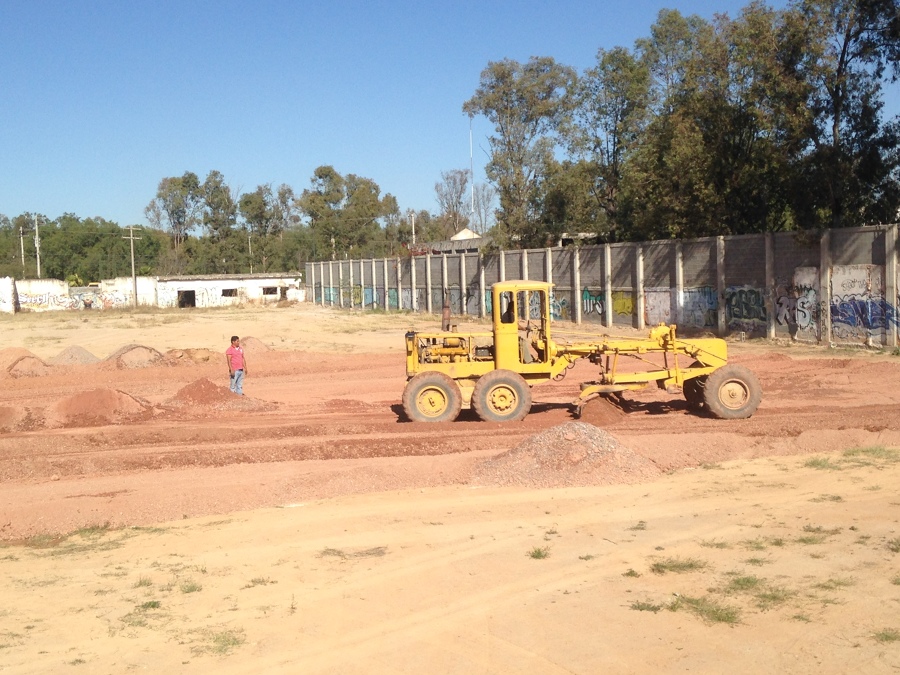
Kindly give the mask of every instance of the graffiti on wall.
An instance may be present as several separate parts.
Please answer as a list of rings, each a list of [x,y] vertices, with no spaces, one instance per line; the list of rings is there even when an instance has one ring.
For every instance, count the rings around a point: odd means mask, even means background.
[[[630,321],[634,314],[634,299],[631,291],[612,291],[612,300],[614,319],[615,321],[615,316],[621,317],[628,317]]]
[[[647,288],[644,293],[645,305],[645,323],[650,326],[654,326],[660,324],[668,324],[672,323],[672,291],[668,288]]]
[[[776,280],[775,301],[775,316],[776,328],[782,326],[787,328],[792,338],[800,340],[818,341],[819,335],[819,304],[818,300],[819,270],[815,267],[799,267],[794,270],[793,280]]]
[[[716,328],[718,321],[717,315],[718,309],[718,297],[717,290],[709,286],[687,288],[683,289],[682,323],[687,326],[699,328]]]
[[[553,293],[551,293],[549,304],[550,304],[550,314],[552,320],[568,320],[572,318],[570,314],[569,303],[568,297],[558,297]]]
[[[749,286],[733,286],[726,289],[725,304],[726,323],[729,329],[747,332],[765,332],[767,325],[767,314],[765,304],[765,290]]]
[[[582,312],[582,316],[587,319],[596,318],[601,319],[604,315],[604,299],[602,291],[592,291],[588,288],[583,288],[581,294]]]
[[[87,291],[64,295],[51,293],[31,294],[22,293],[18,295],[20,309],[27,311],[43,311],[62,310],[123,308],[131,305],[131,295],[117,291],[105,291],[101,292]]]
[[[883,343],[884,335],[889,323],[896,323],[896,309],[884,299],[884,270],[882,266],[868,265],[849,265],[832,267],[831,288],[831,303],[830,307],[832,336],[835,341],[859,342],[869,345]]]

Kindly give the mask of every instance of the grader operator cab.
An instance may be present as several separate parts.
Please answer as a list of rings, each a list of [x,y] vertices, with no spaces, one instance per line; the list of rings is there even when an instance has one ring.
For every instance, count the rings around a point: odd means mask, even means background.
[[[581,392],[574,404],[577,415],[589,399],[643,388],[652,382],[671,393],[681,392],[693,409],[705,408],[713,416],[724,419],[750,418],[761,401],[761,388],[755,375],[744,367],[727,363],[727,344],[719,338],[677,339],[675,325],[654,327],[644,339],[614,338],[603,335],[553,338],[550,310],[550,283],[530,281],[506,281],[492,285],[492,331],[463,333],[452,329],[439,332],[410,332],[406,333],[407,381],[402,400],[404,411],[411,420],[421,422],[453,421],[463,408],[473,408],[482,420],[498,422],[522,420],[529,412],[532,404],[531,386],[553,380],[561,380],[579,359],[586,358],[600,369],[598,380],[581,383]],[[630,371],[619,366],[627,359],[636,359],[646,370]]]

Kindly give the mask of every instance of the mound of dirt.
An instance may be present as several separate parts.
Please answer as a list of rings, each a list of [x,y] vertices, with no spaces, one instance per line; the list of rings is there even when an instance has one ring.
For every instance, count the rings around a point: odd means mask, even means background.
[[[79,393],[59,401],[47,410],[47,426],[93,426],[120,422],[134,419],[151,410],[150,404],[119,390],[104,388],[100,388]]]
[[[106,362],[112,364],[117,368],[129,369],[130,368],[139,368],[153,365],[162,360],[164,356],[158,351],[150,347],[135,344],[131,344],[123,347],[107,357]]]
[[[0,350],[0,371],[6,372],[15,362],[24,357],[30,357],[37,358],[33,353],[26,349],[14,347]]]
[[[0,406],[0,433],[9,433],[15,431],[32,431],[38,429],[43,428],[44,424],[43,412],[39,409],[37,410],[29,408],[6,406]]]
[[[217,385],[207,378],[202,378],[187,385],[179,390],[170,400],[171,403],[210,405],[234,400],[237,396],[226,387]]]
[[[221,358],[217,353],[207,349],[192,349],[175,349],[168,351],[165,355],[166,360],[177,364],[182,363],[207,363],[212,359],[217,357]]]
[[[653,463],[621,445],[616,438],[604,430],[583,422],[569,422],[548,429],[527,439],[516,447],[482,463],[474,472],[472,482],[479,485],[542,487],[571,487],[641,482],[658,476],[661,472]]]
[[[18,378],[21,377],[39,377],[47,375],[51,372],[52,368],[39,358],[33,355],[21,356],[16,360],[6,369],[10,376]]]
[[[51,359],[47,362],[53,365],[88,365],[98,362],[100,359],[90,352],[82,347],[77,345],[73,345],[66,348],[56,356]]]
[[[582,408],[580,418],[581,421],[598,427],[605,428],[616,425],[624,419],[627,413],[624,411],[608,398],[601,396],[587,402]]]
[[[271,351],[270,347],[255,337],[250,336],[241,338],[241,346],[248,354],[261,353]]]

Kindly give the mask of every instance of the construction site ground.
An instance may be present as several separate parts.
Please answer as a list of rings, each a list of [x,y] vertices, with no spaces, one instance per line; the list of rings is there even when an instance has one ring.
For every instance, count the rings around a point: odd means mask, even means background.
[[[583,360],[563,380],[535,387],[532,412],[521,424],[482,423],[468,410],[454,423],[415,424],[402,415],[406,330],[437,328],[440,317],[324,308],[305,305],[238,309],[20,314],[0,319],[0,672],[58,672],[79,664],[88,672],[525,673],[674,672],[900,672],[900,358],[889,353],[754,341],[729,343],[730,361],[752,368],[762,384],[763,402],[750,420],[721,421],[690,411],[682,397],[652,387],[588,405],[581,420],[571,414],[579,382],[596,378],[597,368]],[[224,351],[232,334],[241,335],[249,363],[243,399],[230,393]],[[490,330],[486,322],[462,319],[460,329]]]

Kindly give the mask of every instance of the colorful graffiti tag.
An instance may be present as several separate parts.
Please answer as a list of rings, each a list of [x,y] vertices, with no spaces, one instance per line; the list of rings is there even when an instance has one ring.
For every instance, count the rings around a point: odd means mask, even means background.
[[[832,336],[835,341],[859,342],[869,345],[883,343],[885,331],[890,323],[896,323],[896,309],[884,299],[884,270],[882,266],[868,265],[847,265],[832,268],[830,309]]]
[[[583,288],[581,293],[582,313],[583,318],[587,320],[598,319],[602,319],[604,315],[604,302],[602,290],[594,292],[587,288]]]
[[[700,287],[685,288],[683,292],[682,318],[681,320],[684,325],[699,328],[713,328],[717,326],[718,296],[716,289],[708,286]]]
[[[765,332],[767,325],[767,314],[765,304],[765,294],[764,290],[750,286],[738,286],[726,288],[725,306],[726,322],[729,329],[750,332]]]

